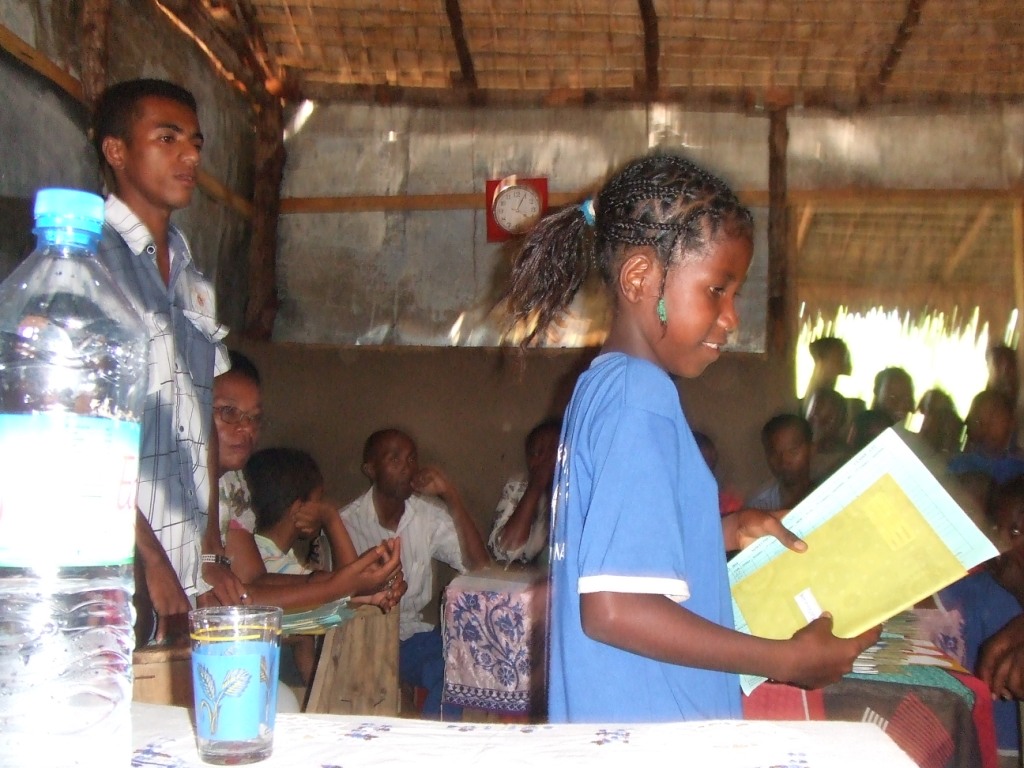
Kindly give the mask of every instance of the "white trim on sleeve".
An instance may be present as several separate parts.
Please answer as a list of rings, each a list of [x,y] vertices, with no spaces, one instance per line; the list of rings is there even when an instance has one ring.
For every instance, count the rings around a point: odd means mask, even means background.
[[[676,602],[682,602],[689,599],[690,593],[687,582],[682,579],[662,577],[644,577],[601,574],[592,576],[581,577],[578,581],[577,589],[579,594],[599,592],[612,592],[646,594],[661,594]]]

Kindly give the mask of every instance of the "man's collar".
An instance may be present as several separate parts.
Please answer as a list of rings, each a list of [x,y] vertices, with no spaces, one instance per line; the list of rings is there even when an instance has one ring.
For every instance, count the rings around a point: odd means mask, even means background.
[[[148,247],[154,244],[154,238],[146,226],[124,202],[111,192],[105,200],[105,220],[122,238],[136,256],[141,256],[146,253]],[[175,258],[184,258],[186,262],[191,260],[191,255],[183,237],[175,225],[170,223],[168,234],[169,246]],[[150,258],[155,259],[155,250],[148,254]]]

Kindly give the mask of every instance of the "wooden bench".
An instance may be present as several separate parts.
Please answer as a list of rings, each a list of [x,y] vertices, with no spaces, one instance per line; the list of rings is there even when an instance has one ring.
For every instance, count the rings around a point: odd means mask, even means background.
[[[191,654],[190,646],[185,644],[170,646],[146,646],[136,650],[133,655],[133,701],[189,707],[194,706],[192,683]]]

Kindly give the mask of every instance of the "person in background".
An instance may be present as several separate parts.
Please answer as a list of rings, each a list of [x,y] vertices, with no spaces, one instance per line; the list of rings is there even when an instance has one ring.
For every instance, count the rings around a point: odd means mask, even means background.
[[[396,540],[389,540],[359,557],[344,526],[337,523],[337,506],[327,502],[299,505],[295,517],[298,532],[310,537],[322,528],[326,531],[335,567],[313,579],[286,571],[269,572],[255,538],[256,516],[244,470],[257,445],[264,417],[260,376],[255,364],[242,353],[230,351],[231,369],[215,378],[213,408],[218,440],[220,507],[220,529],[231,568],[245,585],[249,599],[259,604],[277,605],[288,610],[306,609],[347,597],[354,603],[371,603],[388,612],[398,601],[406,589]]]
[[[455,485],[438,467],[420,468],[416,445],[410,437],[398,429],[389,428],[373,432],[364,445],[362,470],[372,485],[361,497],[342,508],[340,515],[358,548],[370,547],[395,535],[402,541],[402,564],[409,587],[400,604],[399,678],[402,682],[427,689],[422,712],[424,717],[435,719],[441,716],[441,700],[444,676],[444,662],[440,630],[424,620],[422,612],[434,595],[432,560],[440,560],[460,572],[481,568],[490,562],[487,549]],[[461,708],[447,707],[444,713],[445,719],[461,719]]]
[[[512,326],[522,323],[533,329],[522,342],[530,345],[567,308],[592,268],[598,270],[613,299],[613,320],[601,352],[577,381],[566,415],[554,490],[550,590],[549,719],[553,722],[648,722],[741,717],[739,671],[815,687],[837,680],[879,633],[843,640],[831,635],[831,619],[822,615],[788,641],[770,641],[734,631],[725,551],[742,547],[758,535],[772,533],[797,550],[804,547],[773,515],[755,509],[719,516],[716,484],[686,422],[673,376],[696,377],[721,355],[738,323],[735,300],[751,262],[753,230],[752,217],[724,183],[682,156],[658,153],[632,160],[603,186],[596,199],[566,207],[535,224],[513,264],[506,298]]]
[[[196,604],[237,604],[245,601],[244,587],[223,560],[223,549],[217,531],[216,497],[210,495],[216,476],[216,436],[211,426],[213,376],[228,369],[227,355],[221,341],[228,331],[216,320],[215,291],[196,266],[184,236],[171,222],[172,213],[191,204],[204,142],[192,93],[164,80],[142,79],[113,84],[100,96],[94,113],[93,138],[108,189],[103,234],[97,258],[110,272],[149,330],[149,387],[142,422],[136,528],[136,635],[139,643],[165,640],[172,630],[184,631],[187,611]]]
[[[986,358],[988,373],[986,388],[1002,392],[1009,400],[1014,408],[1015,425],[1013,439],[1014,446],[1020,447],[1021,424],[1024,419],[1024,414],[1021,410],[1019,394],[1020,383],[1019,372],[1016,350],[1006,345],[995,345],[986,350]]]
[[[738,511],[743,508],[743,501],[739,494],[722,486],[717,474],[717,468],[719,457],[717,448],[711,437],[705,433],[694,429],[693,437],[701,454],[718,483],[719,512],[722,516]]]
[[[947,611],[955,611],[961,616],[965,655],[960,661],[969,669],[977,669],[981,647],[1005,626],[1023,613],[1020,597],[1024,595],[1024,477],[994,487],[985,508],[986,515],[1003,554],[936,594],[935,601],[938,607]],[[1020,731],[1016,702],[1000,700],[994,703],[994,716],[1001,763],[1016,767],[1019,753]]]
[[[902,367],[888,367],[878,372],[874,380],[872,409],[882,411],[888,414],[894,426],[904,427],[908,416],[915,408],[914,390],[912,378]]]
[[[799,414],[807,418],[812,395],[816,390],[836,390],[838,376],[849,376],[852,372],[852,364],[849,348],[842,339],[832,336],[824,336],[813,341],[807,346],[814,361],[814,367],[803,398],[800,403]],[[865,409],[865,403],[859,398],[845,398],[845,410],[848,420]],[[848,424],[843,424],[843,430],[847,428]]]
[[[218,436],[218,447],[220,535],[227,555],[234,564],[239,556],[239,540],[232,531],[241,531],[251,535],[255,529],[255,515],[252,509],[249,491],[243,473],[244,465],[255,450],[259,440],[264,420],[260,374],[254,363],[244,354],[232,349],[229,353],[231,368],[214,379],[213,400],[214,423]]]
[[[963,420],[959,417],[952,399],[944,390],[934,388],[925,392],[918,405],[917,410],[923,416],[918,434],[939,455],[948,458],[960,451],[964,425]]]
[[[814,361],[814,365],[804,399],[806,400],[814,391],[821,389],[835,390],[839,375],[850,375],[852,371],[852,365],[850,353],[846,344],[842,339],[831,336],[824,336],[814,340],[807,346]]]
[[[952,457],[948,465],[950,472],[955,475],[982,474],[997,484],[1006,482],[1024,474],[1024,457],[1013,444],[1014,420],[1013,406],[1008,398],[1000,391],[987,389],[975,395],[966,419],[967,440],[964,451]]]
[[[544,420],[531,429],[525,440],[527,479],[515,478],[506,483],[495,513],[495,517],[487,544],[495,560],[500,563],[531,563],[543,554],[547,547],[550,494],[561,429],[561,418],[555,417]]]
[[[847,437],[850,455],[856,454],[887,429],[893,426],[893,420],[889,413],[881,410],[869,409],[857,414],[853,419]]]
[[[789,510],[802,500],[813,488],[811,477],[812,431],[807,420],[795,414],[780,414],[769,419],[762,428],[761,438],[766,460],[774,480],[751,497],[745,505],[750,508],[764,510]]]
[[[847,420],[847,400],[834,389],[820,388],[811,392],[807,399],[806,418],[810,426],[812,434],[811,479],[816,484],[827,477],[847,459],[849,455],[845,432]]]
[[[986,352],[986,359],[988,374],[986,388],[1001,392],[1016,406],[1018,402],[1020,382],[1017,355],[1014,349],[1005,345],[993,345]]]
[[[323,477],[314,459],[306,452],[290,448],[269,448],[254,452],[245,465],[244,474],[251,493],[252,507],[256,520],[255,542],[268,574],[284,574],[300,577],[309,584],[329,582],[335,575],[329,572],[311,569],[299,562],[292,548],[300,537],[319,534],[317,525],[309,525],[310,519],[329,527],[344,528],[334,506],[323,503]],[[315,637],[311,635],[300,635],[289,639],[301,685],[307,686],[311,683],[316,661]],[[374,589],[379,583],[375,574],[354,588],[354,592]],[[339,534],[348,540],[343,531],[333,531],[329,538],[337,541]]]

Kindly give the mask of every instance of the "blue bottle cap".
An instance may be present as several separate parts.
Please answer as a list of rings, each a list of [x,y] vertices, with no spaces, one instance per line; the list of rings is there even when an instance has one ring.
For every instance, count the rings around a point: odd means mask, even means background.
[[[93,193],[73,189],[45,188],[37,192],[34,209],[34,215],[37,228],[47,228],[52,227],[84,230],[97,235],[101,234],[104,220],[104,202],[101,197]]]

